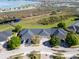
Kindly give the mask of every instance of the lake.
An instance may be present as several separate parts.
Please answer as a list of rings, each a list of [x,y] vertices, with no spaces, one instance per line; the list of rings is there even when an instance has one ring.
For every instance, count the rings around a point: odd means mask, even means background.
[[[28,0],[30,1],[24,0],[0,0],[0,8],[4,9],[9,8],[14,8],[24,6],[30,4],[34,4],[39,3],[34,1]]]

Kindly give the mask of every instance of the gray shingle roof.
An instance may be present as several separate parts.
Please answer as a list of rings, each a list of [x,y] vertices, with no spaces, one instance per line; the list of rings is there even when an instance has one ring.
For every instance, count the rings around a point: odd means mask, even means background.
[[[46,36],[55,35],[61,38],[62,39],[64,39],[66,37],[67,33],[66,31],[62,29],[52,28],[53,29],[49,28],[51,29],[27,29],[23,31],[20,32],[24,32],[20,34],[22,34],[22,38],[25,39],[30,38],[34,35]]]
[[[26,33],[22,36],[26,36],[29,37],[34,35],[31,30],[26,30]]]
[[[68,30],[76,32],[76,30],[75,25],[72,25],[68,27]]]
[[[42,29],[29,29],[33,32],[31,33],[34,33],[34,35],[38,35],[39,33]]]
[[[57,36],[57,37],[61,39],[65,39],[67,34],[67,31],[66,31],[62,29],[55,29],[53,33],[52,34]]]
[[[25,32],[26,33],[28,29],[23,29],[19,34],[23,36],[24,34],[25,36]]]
[[[75,23],[68,27],[68,29],[72,31],[77,32],[79,31],[79,21],[78,19]]]
[[[29,39],[34,35],[31,30],[28,29],[28,30],[25,31],[25,30],[22,32],[26,31],[25,32],[22,36],[23,41],[24,40]]]
[[[53,29],[48,28],[50,29],[45,29],[45,32],[46,30],[49,34],[50,36],[51,34],[51,30]]]
[[[75,26],[76,32],[79,33],[79,26]]]
[[[12,35],[12,31],[2,31],[4,32],[0,32],[0,42],[6,41],[8,37]]]
[[[77,20],[73,25],[79,26],[79,20]]]
[[[39,33],[38,35],[43,36],[50,36],[50,35],[46,30],[42,29]]]

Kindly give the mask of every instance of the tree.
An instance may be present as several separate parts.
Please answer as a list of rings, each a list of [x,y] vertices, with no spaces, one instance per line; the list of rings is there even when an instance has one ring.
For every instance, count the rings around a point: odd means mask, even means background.
[[[20,25],[16,25],[18,26],[15,26],[14,32],[19,32],[20,31],[22,27]]]
[[[56,25],[58,26],[56,27],[61,28],[66,28],[66,24],[62,22]]]
[[[49,42],[51,46],[56,46],[60,45],[60,39],[56,36],[51,36],[51,40],[50,38]]]
[[[12,39],[8,41],[8,49],[10,49],[11,50],[16,48],[20,46],[21,41],[20,37],[16,36],[14,36],[11,38]]]
[[[79,18],[75,18],[74,20],[76,21],[79,20]]]
[[[78,45],[79,43],[79,36],[76,34],[72,32],[69,32],[67,35],[67,36],[65,40],[69,47],[71,46]]]

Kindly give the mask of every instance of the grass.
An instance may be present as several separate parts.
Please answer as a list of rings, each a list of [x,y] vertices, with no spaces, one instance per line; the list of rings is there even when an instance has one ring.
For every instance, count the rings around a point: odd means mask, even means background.
[[[49,28],[56,27],[59,22],[52,24],[45,25],[41,25],[37,24],[37,21],[41,19],[39,18],[49,17],[48,14],[44,14],[46,15],[35,16],[22,19],[21,21],[14,25],[18,25],[22,26],[22,28],[35,29],[35,28],[39,29],[43,29],[44,27],[44,29]],[[66,23],[66,27],[67,27],[75,22],[74,19],[76,17],[70,17],[69,19],[65,20],[62,21],[62,22]],[[7,26],[5,23],[4,25],[0,25],[0,31],[8,30],[9,29],[13,29],[13,27],[7,24]],[[60,21],[60,22],[61,22],[61,21]]]
[[[42,28],[49,28],[56,27],[59,22],[52,24],[44,25],[34,24],[30,23],[32,24],[25,23],[28,21],[24,21],[23,23],[23,21],[17,24],[21,25],[23,28],[28,28],[32,29],[39,28],[37,29]],[[65,20],[62,21],[62,22],[66,23],[66,27],[67,27],[75,22],[74,19],[76,17],[70,17],[69,19]],[[33,20],[33,22],[34,22],[34,21]],[[61,22],[61,21],[60,21],[60,22]]]
[[[5,25],[0,25],[0,31],[3,31],[13,29],[13,27],[7,24],[3,24]]]

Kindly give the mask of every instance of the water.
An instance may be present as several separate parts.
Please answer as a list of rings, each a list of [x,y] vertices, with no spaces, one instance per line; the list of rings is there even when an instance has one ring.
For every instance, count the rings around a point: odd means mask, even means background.
[[[12,8],[24,6],[24,5],[33,4],[38,3],[34,1],[35,2],[31,1],[21,0],[0,0],[0,8],[5,8],[3,9],[8,8]]]

